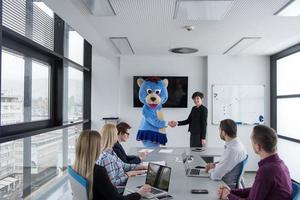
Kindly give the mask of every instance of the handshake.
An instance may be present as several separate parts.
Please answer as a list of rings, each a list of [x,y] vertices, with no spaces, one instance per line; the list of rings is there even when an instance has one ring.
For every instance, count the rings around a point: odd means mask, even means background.
[[[168,122],[168,126],[172,127],[173,128],[178,125],[178,122],[173,120]]]

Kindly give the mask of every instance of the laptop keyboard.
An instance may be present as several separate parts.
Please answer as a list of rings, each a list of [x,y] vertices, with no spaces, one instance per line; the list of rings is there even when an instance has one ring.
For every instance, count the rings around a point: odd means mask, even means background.
[[[158,194],[163,192],[154,188],[151,188],[151,189],[150,193],[155,194],[153,195]]]
[[[162,191],[154,188],[152,187],[151,186],[151,191],[148,193],[153,194],[155,195],[156,194],[162,193]],[[140,188],[143,186],[139,186],[136,188]]]
[[[191,175],[199,175],[201,171],[198,169],[191,169],[190,172]]]

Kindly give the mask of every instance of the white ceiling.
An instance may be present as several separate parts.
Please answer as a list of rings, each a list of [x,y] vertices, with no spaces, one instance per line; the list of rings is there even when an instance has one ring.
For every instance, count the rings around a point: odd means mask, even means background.
[[[242,52],[240,54],[263,55],[270,55],[300,42],[300,17],[280,17],[272,15],[288,2],[288,0],[235,0],[234,5],[224,20],[218,21],[190,21],[174,20],[173,18],[176,0],[110,0],[113,7],[116,12],[117,16],[104,17],[92,15],[81,0],[43,0],[47,5],[91,43],[96,51],[105,56],[119,56],[114,47],[109,40],[109,37],[128,37],[136,55],[171,55],[168,49],[181,46],[197,48],[199,52],[194,54],[199,56],[221,54],[243,37],[261,37],[261,39]],[[187,25],[192,25],[196,27],[195,31],[188,32],[182,28]]]

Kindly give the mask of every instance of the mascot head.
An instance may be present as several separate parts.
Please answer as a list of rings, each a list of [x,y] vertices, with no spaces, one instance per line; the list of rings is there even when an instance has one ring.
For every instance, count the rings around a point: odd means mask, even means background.
[[[157,109],[159,108],[167,101],[168,97],[168,93],[167,89],[168,83],[168,79],[166,79],[162,80],[156,77],[152,77],[145,80],[144,81],[141,77],[136,81],[140,88],[139,91],[139,99],[144,105],[149,107],[152,109]]]

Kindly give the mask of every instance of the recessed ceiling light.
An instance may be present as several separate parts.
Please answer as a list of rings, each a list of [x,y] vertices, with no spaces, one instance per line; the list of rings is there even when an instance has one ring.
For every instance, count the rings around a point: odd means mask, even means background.
[[[110,39],[113,44],[119,52],[120,54],[125,55],[132,55],[136,53],[134,52],[132,47],[127,37],[110,37]]]
[[[274,15],[281,16],[299,16],[300,14],[300,0],[291,0],[280,9],[275,13],[274,14]]]
[[[93,15],[100,16],[114,16],[116,15],[115,11],[112,6],[110,0],[82,0]]]
[[[224,19],[224,18],[231,8],[234,2],[233,0],[177,0],[176,2],[176,6],[174,15],[174,19],[191,20],[220,20]]]
[[[223,53],[224,54],[229,54],[234,55],[240,53],[244,50],[250,46],[254,43],[258,41],[258,40],[262,38],[260,37],[243,37],[243,38],[239,40],[239,41],[234,44]]]
[[[188,54],[198,52],[198,49],[186,47],[181,47],[177,48],[173,48],[169,50],[169,51],[173,53],[184,54]]]

